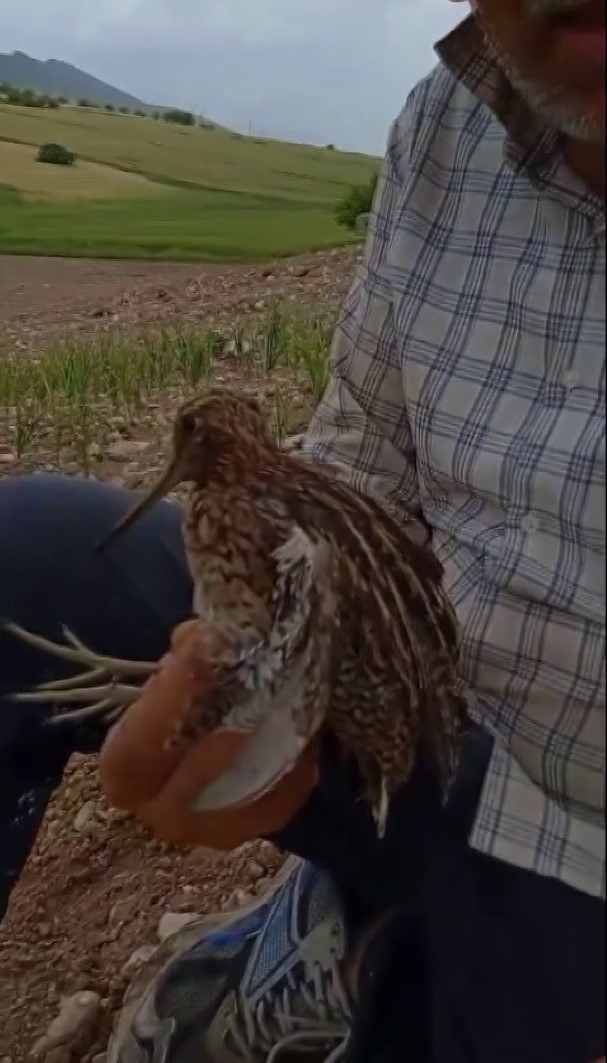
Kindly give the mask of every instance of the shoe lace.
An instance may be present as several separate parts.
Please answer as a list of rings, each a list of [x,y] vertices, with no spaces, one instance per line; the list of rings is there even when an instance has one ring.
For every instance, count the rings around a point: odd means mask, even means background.
[[[328,971],[319,964],[313,965],[311,978],[306,982],[300,982],[288,971],[279,990],[269,992],[253,1004],[246,1000],[241,1000],[238,1012],[230,1020],[228,1030],[236,1047],[242,1054],[244,1060],[258,1060],[261,1052],[265,1057],[264,1063],[276,1063],[287,1048],[301,1053],[330,1049],[323,1063],[336,1063],[343,1058],[347,1046],[351,1017],[350,1004],[335,955]]]

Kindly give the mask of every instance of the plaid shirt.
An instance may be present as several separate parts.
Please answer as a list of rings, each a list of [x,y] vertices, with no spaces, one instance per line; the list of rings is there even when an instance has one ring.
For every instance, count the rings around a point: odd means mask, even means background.
[[[442,62],[413,92],[392,130],[369,228],[364,262],[343,309],[334,342],[331,380],[308,433],[305,451],[315,459],[330,462],[349,483],[417,521],[418,534],[431,537],[462,627],[461,672],[469,690],[470,715],[496,738],[470,842],[477,850],[604,897],[605,591],[605,209],[564,166],[557,136],[541,129],[489,57],[474,19],[470,17],[436,47]]]

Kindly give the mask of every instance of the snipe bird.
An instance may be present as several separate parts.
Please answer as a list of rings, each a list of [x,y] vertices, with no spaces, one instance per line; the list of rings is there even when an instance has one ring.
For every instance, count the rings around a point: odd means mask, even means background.
[[[108,535],[101,548],[106,549],[150,507],[180,483],[191,484],[183,521],[183,537],[194,588],[193,611],[222,630],[221,658],[214,663],[223,677],[211,697],[192,709],[180,732],[190,741],[224,725],[252,732],[246,762],[201,794],[195,807],[201,810],[266,792],[292,765],[313,734],[326,723],[344,750],[356,758],[380,835],[384,833],[391,795],[408,779],[420,748],[430,750],[443,796],[447,794],[456,770],[459,738],[466,721],[466,706],[457,677],[458,635],[455,614],[442,586],[442,567],[430,549],[419,546],[377,500],[362,495],[332,474],[329,468],[283,450],[273,438],[259,404],[247,395],[214,389],[184,405],[175,419],[171,457],[161,478]],[[12,625],[14,633],[43,649],[88,666],[85,675],[41,686],[17,699],[51,701],[56,707],[55,721],[105,714],[113,720],[138,696],[139,683],[155,666],[100,657],[66,631],[69,645],[56,645]]]

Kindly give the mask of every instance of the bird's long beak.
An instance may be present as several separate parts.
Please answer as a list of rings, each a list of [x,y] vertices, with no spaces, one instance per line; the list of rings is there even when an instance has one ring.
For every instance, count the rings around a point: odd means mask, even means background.
[[[101,553],[116,539],[132,527],[141,517],[166,496],[168,492],[177,486],[182,480],[180,465],[178,461],[173,459],[159,479],[127,512],[110,531],[98,544],[97,548]]]

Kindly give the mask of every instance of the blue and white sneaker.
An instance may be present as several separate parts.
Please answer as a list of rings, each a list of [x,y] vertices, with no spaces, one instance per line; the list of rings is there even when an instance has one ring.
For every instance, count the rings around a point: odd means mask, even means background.
[[[107,1063],[281,1063],[307,1056],[307,1060],[328,1063],[343,1058],[351,1021],[350,1004],[340,970],[347,946],[345,921],[340,900],[330,877],[298,859],[290,862],[272,892],[250,908],[220,917],[206,917],[185,927],[166,942],[171,954],[158,958],[153,973],[142,971],[129,992],[108,1053]]]

